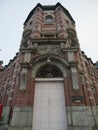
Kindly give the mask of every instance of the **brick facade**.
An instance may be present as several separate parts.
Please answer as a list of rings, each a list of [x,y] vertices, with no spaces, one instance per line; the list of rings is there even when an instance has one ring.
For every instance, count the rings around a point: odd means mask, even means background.
[[[3,104],[4,108],[8,107],[12,109],[10,111],[8,114],[9,117],[6,123],[10,124],[9,130],[14,130],[14,126],[22,129],[26,126],[24,125],[18,125],[17,121],[20,117],[15,120],[15,112],[19,112],[21,117],[21,112],[27,111],[27,113],[32,112],[33,107],[34,103],[35,81],[37,73],[41,66],[48,64],[55,65],[61,70],[63,74],[64,84],[64,88],[67,110],[70,116],[73,113],[73,118],[71,119],[68,117],[68,125],[70,130],[72,125],[78,130],[82,129],[80,128],[81,124],[75,124],[69,120],[75,120],[76,114],[74,118],[74,110],[81,109],[85,110],[84,106],[89,112],[92,108],[96,109],[94,114],[90,114],[92,118],[95,118],[94,122],[92,121],[87,121],[92,123],[92,126],[83,124],[82,128],[87,127],[83,130],[89,130],[98,125],[98,117],[97,113],[98,111],[97,105],[98,107],[98,68],[96,64],[92,62],[92,60],[86,56],[84,52],[80,48],[77,35],[75,28],[75,22],[68,11],[59,3],[54,6],[43,6],[39,4],[31,11],[24,23],[24,29],[21,42],[19,53],[17,53],[14,59],[10,60],[9,64],[3,67],[0,61],[0,103]],[[31,124],[28,123],[26,127],[31,130]],[[73,111],[70,112],[69,107]],[[82,111],[81,113],[85,115]],[[24,117],[27,118],[27,116]],[[5,116],[6,119],[6,115]]]

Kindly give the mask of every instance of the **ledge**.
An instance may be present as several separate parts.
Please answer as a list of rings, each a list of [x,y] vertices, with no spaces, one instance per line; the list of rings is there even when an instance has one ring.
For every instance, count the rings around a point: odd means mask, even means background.
[[[67,48],[62,48],[62,50],[61,48],[62,52],[75,52],[79,51],[79,48],[75,47],[69,47]]]
[[[20,52],[23,53],[28,53],[33,52],[33,53],[37,52],[37,49],[35,48],[30,47],[32,48],[20,48]]]
[[[78,66],[78,62],[76,61],[71,61],[70,63],[69,61],[69,66],[72,67],[77,67]]]
[[[30,63],[24,62],[26,63],[20,63],[21,67],[24,68],[31,68],[31,67]]]
[[[54,39],[56,38],[51,38],[47,39],[43,38],[44,39],[32,39],[32,43],[44,43],[42,42],[46,43],[44,42],[50,42],[48,43],[52,42],[52,44],[55,43],[66,42],[66,38],[61,39],[63,38],[58,38]]]

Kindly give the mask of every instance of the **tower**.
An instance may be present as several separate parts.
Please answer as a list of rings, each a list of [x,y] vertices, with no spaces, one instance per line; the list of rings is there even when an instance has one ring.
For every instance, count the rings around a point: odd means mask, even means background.
[[[19,52],[14,60],[17,65],[15,63],[13,67],[18,71],[12,72],[15,77],[14,82],[13,92],[11,96],[11,100],[8,102],[7,107],[8,105],[10,110],[9,115],[9,130],[17,130],[21,129],[22,130],[26,129],[31,130],[92,130],[98,130],[98,106],[97,108],[98,103],[97,99],[98,93],[98,79],[96,75],[98,75],[98,71],[95,64],[81,51],[75,28],[75,22],[68,10],[63,7],[59,2],[55,5],[50,6],[44,6],[38,3],[35,8],[30,12],[27,18],[24,23],[24,28]],[[12,62],[10,66],[11,69]]]

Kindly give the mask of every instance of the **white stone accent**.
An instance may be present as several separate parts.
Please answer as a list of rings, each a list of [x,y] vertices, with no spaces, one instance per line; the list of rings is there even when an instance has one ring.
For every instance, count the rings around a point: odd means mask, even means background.
[[[10,110],[11,108],[7,106],[8,107],[3,107],[3,113],[2,111],[3,121],[4,125],[7,125],[9,120]],[[1,129],[0,128],[0,130],[1,130]]]
[[[25,53],[24,60],[24,62],[30,62],[30,55],[31,57],[30,53]]]
[[[74,58],[74,53],[72,52],[68,52],[68,58],[69,62],[76,60]]]
[[[64,43],[60,43],[61,49],[65,48],[65,44]]]
[[[91,97],[90,95],[89,99],[93,99],[92,95]]]
[[[14,130],[21,130],[22,128],[23,126],[23,128],[27,127],[31,127],[32,125],[32,107],[14,107],[13,113],[13,117],[11,123],[11,127],[15,127],[16,129]],[[24,129],[27,130],[29,129]]]
[[[20,90],[25,90],[26,86],[27,76],[27,68],[23,68],[21,74],[21,79]]]
[[[12,100],[12,97],[9,97],[8,100]]]
[[[73,128],[81,127],[81,129],[82,130],[82,129],[85,130],[90,130],[90,127],[91,128],[95,126],[95,123],[97,127],[98,125],[98,106],[90,107],[91,106],[86,107],[88,106],[70,106],[72,107],[67,107],[67,111],[68,121],[68,126],[73,126]],[[80,130],[79,128],[77,129],[73,129],[76,130]],[[89,129],[85,129],[87,128],[86,127],[88,128],[89,126]]]
[[[72,79],[73,89],[78,90],[79,89],[78,80],[77,70],[76,67],[71,67]]]

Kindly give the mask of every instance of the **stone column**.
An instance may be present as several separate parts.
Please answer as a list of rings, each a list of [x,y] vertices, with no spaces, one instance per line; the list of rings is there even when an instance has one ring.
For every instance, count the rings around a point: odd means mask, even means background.
[[[24,56],[24,62],[29,63],[30,61],[31,53],[27,52],[26,52]]]
[[[20,90],[25,90],[26,88],[27,76],[27,68],[22,68],[21,75],[21,81],[20,86]]]
[[[78,75],[76,67],[71,67],[72,80],[73,88],[74,90],[78,90],[79,88],[78,79]]]
[[[73,51],[71,48],[68,52],[68,60],[70,64],[71,68],[72,80],[73,89],[76,90],[80,89],[79,88],[78,79],[77,64],[77,61],[76,63],[74,53],[77,52],[77,49],[74,48]]]
[[[75,60],[74,56],[74,52],[70,52],[72,51],[68,52],[68,58],[69,62],[74,61]]]

